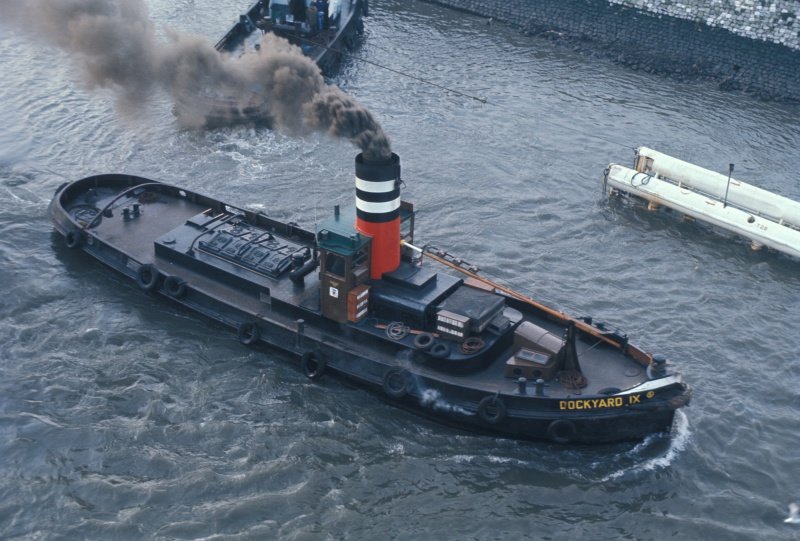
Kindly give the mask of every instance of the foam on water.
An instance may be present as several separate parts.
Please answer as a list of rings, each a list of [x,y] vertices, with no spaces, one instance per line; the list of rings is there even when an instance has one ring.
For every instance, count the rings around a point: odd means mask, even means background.
[[[691,432],[688,415],[682,410],[677,410],[669,441],[668,449],[656,457],[650,457],[651,448],[655,445],[659,445],[664,435],[654,435],[647,438],[628,452],[620,457],[626,460],[632,460],[636,463],[602,477],[601,482],[611,481],[627,475],[635,475],[641,472],[647,472],[670,467],[677,458],[685,449],[691,437]]]

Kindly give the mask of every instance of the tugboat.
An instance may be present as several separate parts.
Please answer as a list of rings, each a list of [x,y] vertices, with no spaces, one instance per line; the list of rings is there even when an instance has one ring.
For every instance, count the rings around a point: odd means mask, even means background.
[[[324,75],[331,76],[342,58],[342,49],[351,49],[355,44],[357,34],[363,32],[362,16],[367,14],[367,0],[333,0],[328,2],[329,11],[323,18],[323,28],[318,27],[319,19],[312,21],[308,20],[311,0],[257,0],[239,19],[234,25],[215,46],[217,51],[230,54],[237,57],[259,46],[262,34],[271,33],[283,38],[300,48],[304,54],[317,64]]]
[[[648,353],[630,343],[626,334],[587,317],[576,319],[483,277],[478,269],[444,251],[414,245],[415,206],[400,199],[400,159],[395,153],[385,158],[359,154],[355,158],[356,206],[346,209],[335,206],[331,216],[312,231],[175,186],[125,174],[95,175],[59,187],[48,211],[67,247],[84,252],[135,282],[144,294],[164,297],[234,329],[243,345],[264,344],[297,355],[300,369],[312,380],[331,373],[354,380],[394,403],[449,424],[506,437],[549,440],[561,444],[592,444],[636,440],[670,430],[676,410],[690,403],[690,389],[679,374],[671,372],[664,357]]]
[[[327,13],[313,21],[308,20],[317,13],[308,9],[316,3],[312,0],[257,0],[214,47],[220,53],[236,61],[249,54],[284,54],[287,47],[296,47],[310,60],[317,65],[324,76],[332,76],[346,54],[355,47],[357,36],[363,32],[363,16],[367,14],[367,0],[332,0],[326,3],[329,7]],[[226,89],[217,81],[208,81],[206,86],[199,88],[195,94],[177,97],[173,113],[189,125],[201,124],[212,127],[247,122],[271,125],[272,119],[265,98],[270,92],[256,84],[250,89]]]

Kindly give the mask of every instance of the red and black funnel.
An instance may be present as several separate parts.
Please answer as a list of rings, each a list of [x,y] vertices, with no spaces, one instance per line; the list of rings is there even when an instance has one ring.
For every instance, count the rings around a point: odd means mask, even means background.
[[[368,161],[361,152],[355,157],[356,189],[356,229],[362,233],[372,237],[371,262],[371,278],[379,280],[384,273],[396,270],[400,263],[400,166],[399,155],[392,153],[388,159]]]

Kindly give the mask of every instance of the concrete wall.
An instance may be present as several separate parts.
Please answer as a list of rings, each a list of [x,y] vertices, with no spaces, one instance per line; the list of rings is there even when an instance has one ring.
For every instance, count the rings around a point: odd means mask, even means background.
[[[637,69],[679,78],[708,78],[725,90],[742,90],[765,99],[783,99],[800,102],[800,49],[772,42],[743,37],[742,32],[752,32],[753,26],[745,25],[739,33],[692,19],[669,16],[655,11],[667,8],[692,14],[694,4],[706,6],[698,15],[707,19],[727,21],[726,12],[749,21],[751,13],[759,10],[744,10],[741,5],[760,4],[771,13],[771,5],[775,5],[775,14],[786,8],[778,5],[799,4],[793,1],[743,0],[685,0],[678,2],[667,0],[425,0],[435,3],[485,16],[517,26],[526,32],[565,42],[589,54],[606,56]],[[775,15],[790,29],[795,27],[794,16]],[[650,11],[640,9],[632,4],[650,5]],[[729,11],[723,4],[734,4],[739,7]],[[708,9],[714,6],[719,10],[712,15]]]

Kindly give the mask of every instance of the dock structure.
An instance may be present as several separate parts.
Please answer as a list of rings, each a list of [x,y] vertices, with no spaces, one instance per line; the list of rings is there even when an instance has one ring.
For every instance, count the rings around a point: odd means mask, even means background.
[[[720,174],[645,147],[637,148],[634,169],[618,164],[610,164],[605,171],[603,183],[605,191],[611,195],[625,194],[645,200],[651,210],[666,207],[697,220],[704,221],[749,239],[753,249],[768,247],[800,259],[800,203],[738,180],[732,177],[733,167],[731,163],[729,175]]]

